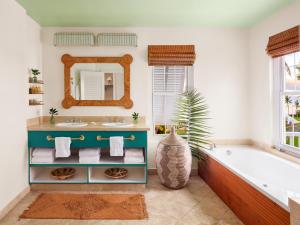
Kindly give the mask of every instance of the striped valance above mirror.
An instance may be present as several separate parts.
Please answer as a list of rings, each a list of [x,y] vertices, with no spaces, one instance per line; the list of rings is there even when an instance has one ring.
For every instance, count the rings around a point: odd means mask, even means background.
[[[93,33],[83,32],[60,32],[54,34],[54,46],[94,46],[94,35]]]
[[[101,46],[131,46],[136,47],[137,45],[137,35],[133,33],[99,33],[97,36],[96,41],[96,45]]]
[[[133,33],[99,33],[95,36],[93,33],[87,32],[60,32],[54,34],[54,46],[58,46],[56,47],[63,46],[126,46],[137,47],[137,35]]]

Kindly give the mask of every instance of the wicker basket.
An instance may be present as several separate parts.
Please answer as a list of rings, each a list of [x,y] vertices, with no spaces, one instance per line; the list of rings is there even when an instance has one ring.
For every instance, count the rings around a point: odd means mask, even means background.
[[[75,175],[76,171],[74,168],[69,168],[70,167],[66,168],[58,168],[52,171],[51,172],[52,177],[56,178],[54,179],[63,180],[69,179],[71,178]]]
[[[125,178],[128,174],[128,170],[124,168],[108,168],[110,169],[106,169],[104,173],[106,177],[114,179],[120,179]]]
[[[184,187],[188,182],[191,170],[192,161],[192,157],[190,149],[188,143],[184,139],[177,135],[174,127],[173,126],[171,133],[164,139],[160,142],[157,148],[156,155],[156,164],[158,175],[160,179],[161,183],[167,187],[174,189],[179,189]]]

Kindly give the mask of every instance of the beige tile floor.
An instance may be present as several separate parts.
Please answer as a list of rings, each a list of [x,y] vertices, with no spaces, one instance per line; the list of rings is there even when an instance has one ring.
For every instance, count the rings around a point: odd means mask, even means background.
[[[37,196],[40,192],[31,192],[4,218],[0,221],[0,225],[122,225],[126,224],[131,225],[237,225],[242,224],[239,220],[233,213],[199,177],[192,177],[186,188],[179,190],[170,190],[162,186],[159,182],[157,176],[150,176],[148,185],[144,193],[145,195],[149,219],[136,221],[98,220],[39,220],[23,219],[19,220],[18,217]]]

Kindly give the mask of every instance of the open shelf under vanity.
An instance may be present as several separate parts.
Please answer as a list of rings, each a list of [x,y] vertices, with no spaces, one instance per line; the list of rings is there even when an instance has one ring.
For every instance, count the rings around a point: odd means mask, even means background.
[[[82,132],[76,131],[48,131],[29,131],[28,155],[29,175],[29,183],[32,184],[147,184],[147,136],[146,132],[129,132],[125,131],[119,132],[103,132],[86,131]],[[36,163],[32,162],[32,153],[35,148],[54,148],[54,141],[46,138],[48,136],[57,137],[69,136],[75,139],[71,145],[71,156],[64,158],[55,158],[53,162],[49,163]],[[109,155],[109,141],[105,140],[97,141],[97,136],[105,137],[123,135],[125,138],[135,134],[136,140],[124,140],[124,149],[131,148],[136,148],[143,152],[144,162],[134,163],[124,163],[124,156],[117,157]],[[99,163],[80,163],[79,158],[79,149],[83,149],[85,148],[101,148],[101,154]],[[58,168],[65,168],[70,167],[74,168],[76,172],[74,176],[66,180],[59,180],[52,176],[50,172]],[[106,169],[115,167],[127,169],[128,175],[124,178],[117,179],[109,178],[104,173]],[[79,140],[75,138],[81,135],[85,136],[84,140]]]

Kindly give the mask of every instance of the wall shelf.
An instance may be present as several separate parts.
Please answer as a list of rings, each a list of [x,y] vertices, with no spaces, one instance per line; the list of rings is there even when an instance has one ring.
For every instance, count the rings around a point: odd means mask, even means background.
[[[45,104],[41,103],[39,104],[29,104],[29,106],[41,106]]]
[[[32,84],[43,84],[45,83],[41,80],[39,80],[36,82],[30,81],[27,83]]]

